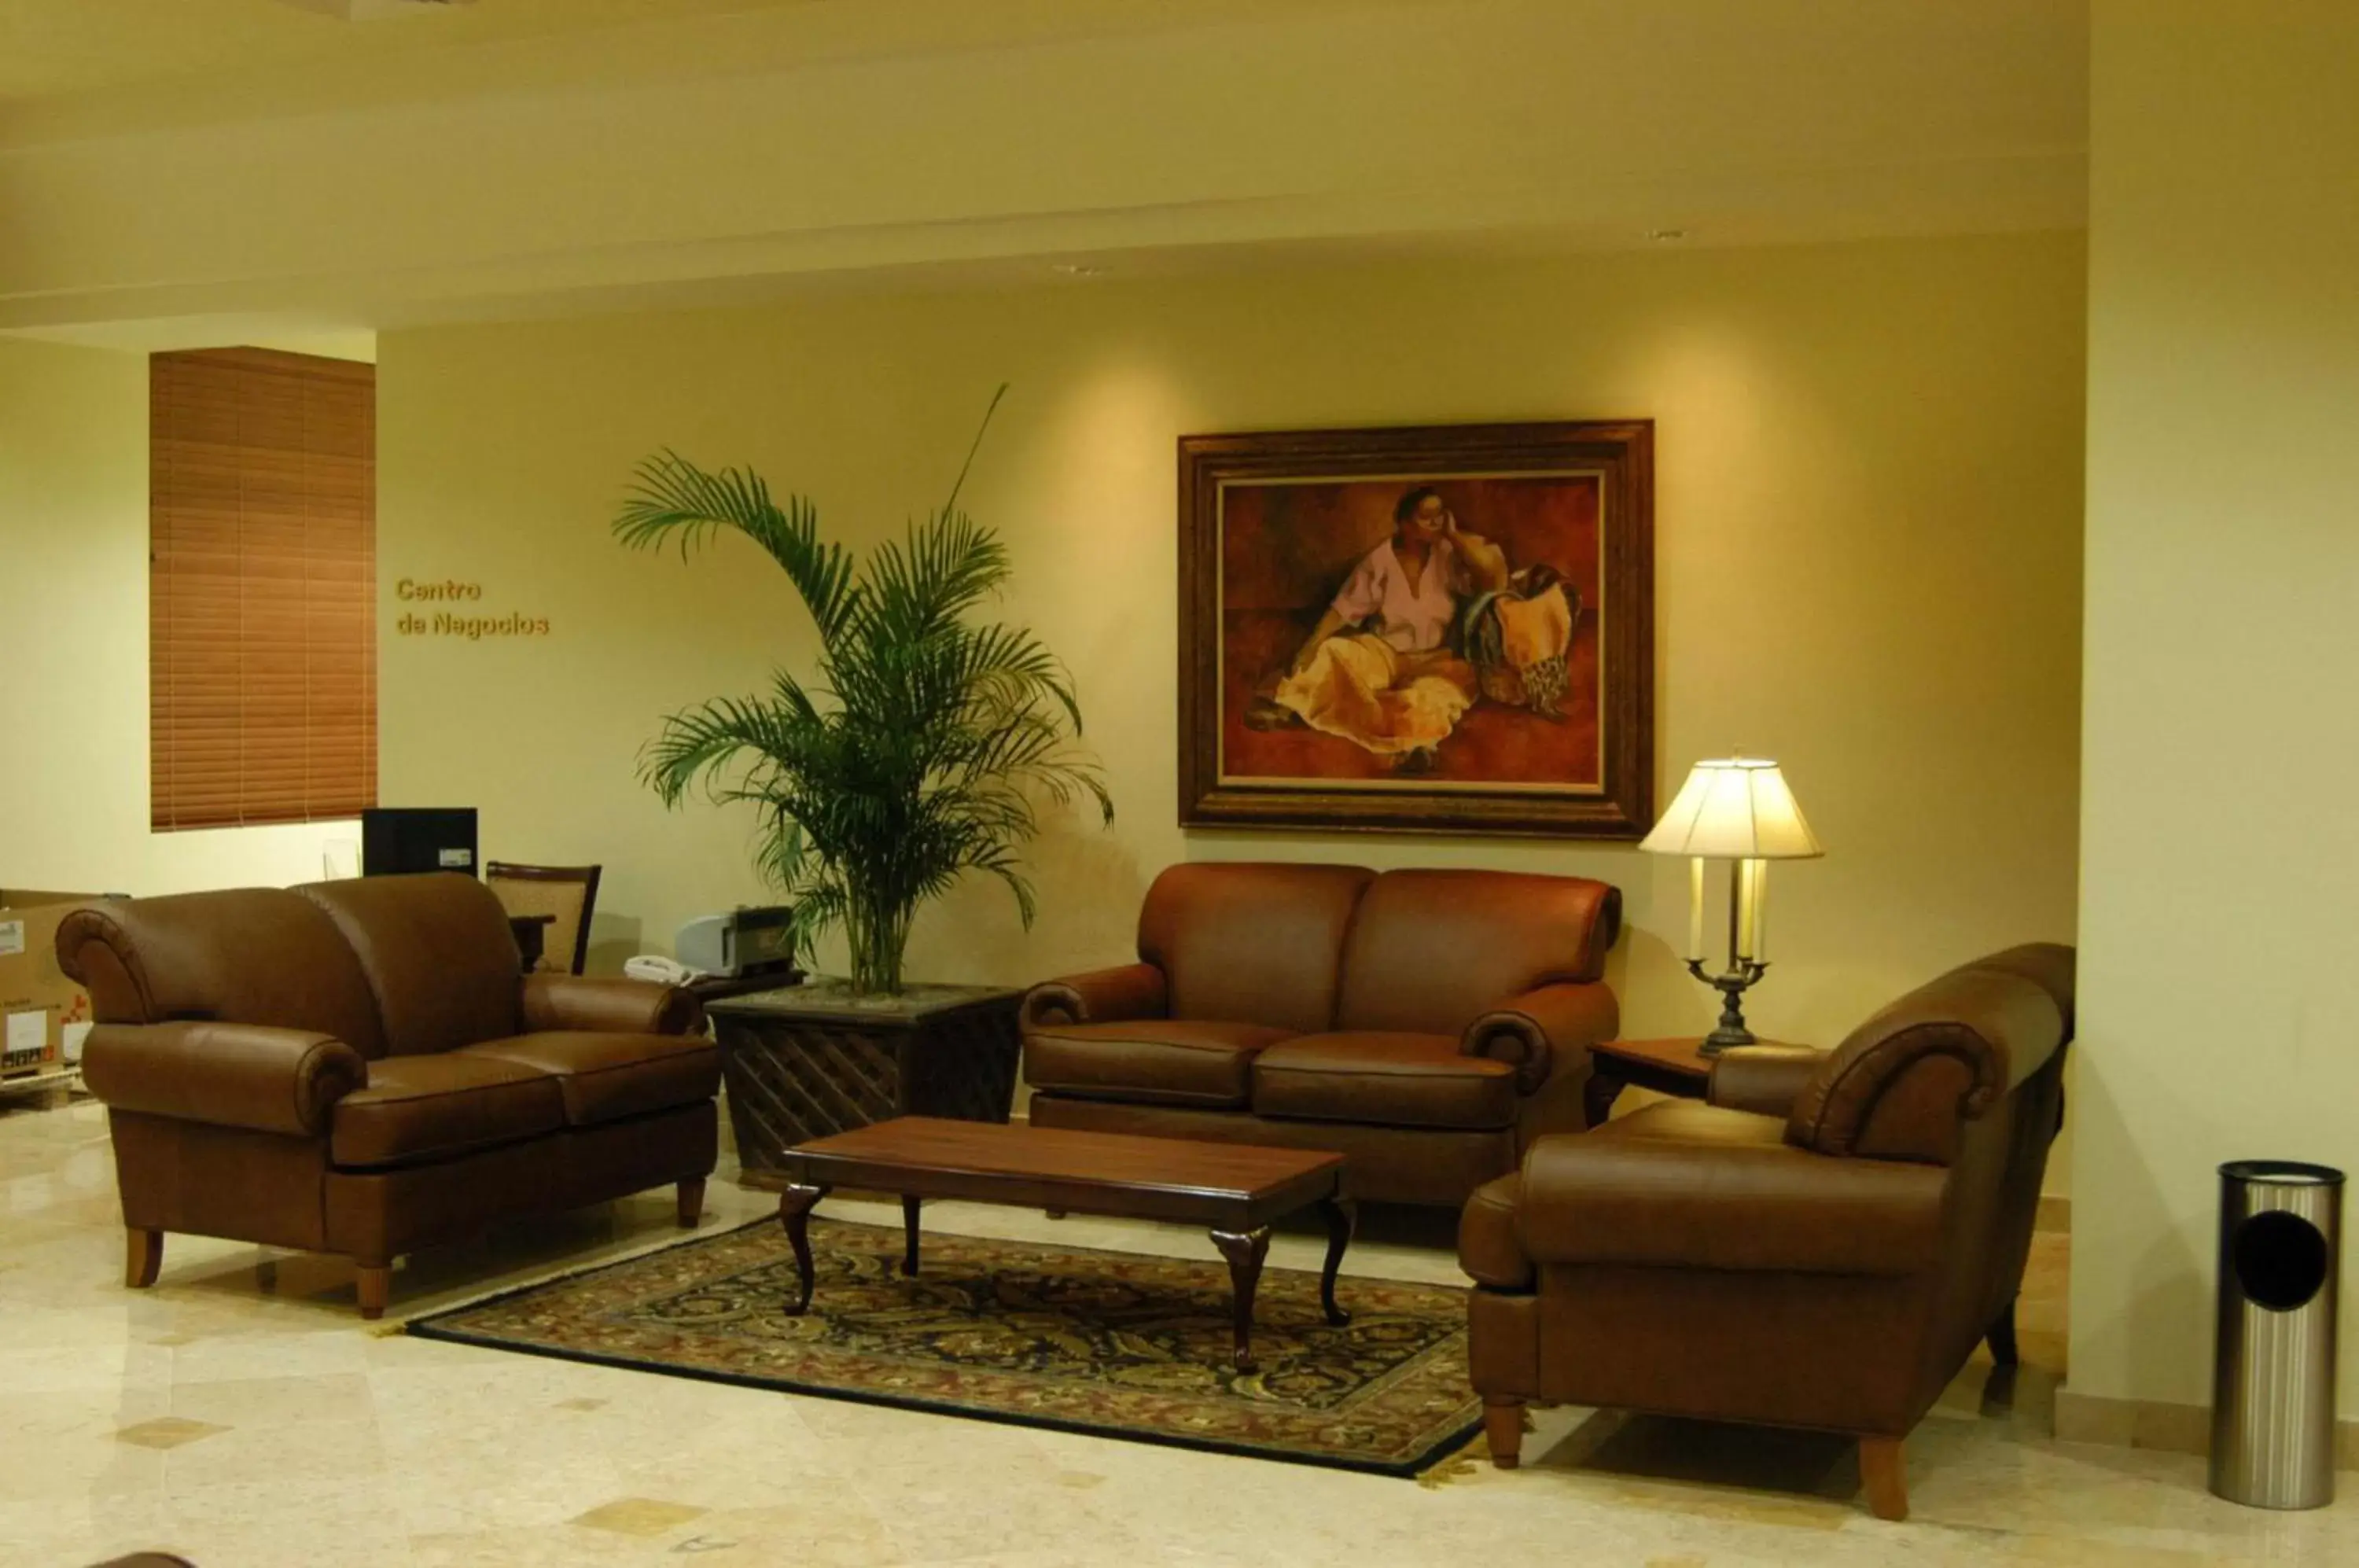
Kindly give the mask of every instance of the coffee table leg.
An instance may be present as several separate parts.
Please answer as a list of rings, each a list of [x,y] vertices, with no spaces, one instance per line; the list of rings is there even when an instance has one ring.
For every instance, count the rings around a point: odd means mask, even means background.
[[[901,1199],[905,1224],[905,1255],[902,1271],[906,1277],[916,1277],[919,1269],[919,1237],[920,1201],[917,1196],[905,1194]]]
[[[1268,1245],[1270,1232],[1266,1226],[1246,1232],[1212,1231],[1210,1236],[1229,1264],[1233,1286],[1234,1364],[1237,1371],[1249,1374],[1256,1369],[1250,1347],[1255,1297]]]
[[[808,1221],[810,1210],[829,1191],[823,1186],[795,1184],[784,1188],[780,1192],[779,1219],[788,1235],[796,1260],[799,1280],[799,1295],[788,1310],[788,1315],[802,1315],[808,1309],[814,1291],[815,1271],[808,1235]]]
[[[1321,1201],[1320,1209],[1328,1225],[1329,1243],[1321,1279],[1321,1301],[1329,1325],[1340,1326],[1349,1323],[1351,1314],[1337,1304],[1335,1290],[1339,1267],[1353,1233],[1356,1205],[1353,1200],[1339,1193]]]

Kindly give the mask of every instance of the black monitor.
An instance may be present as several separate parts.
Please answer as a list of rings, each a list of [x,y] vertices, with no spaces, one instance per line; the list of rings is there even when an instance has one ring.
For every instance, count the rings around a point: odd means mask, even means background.
[[[364,810],[362,815],[362,872],[364,877],[455,870],[472,876],[477,874],[477,811],[473,808],[383,808]]]

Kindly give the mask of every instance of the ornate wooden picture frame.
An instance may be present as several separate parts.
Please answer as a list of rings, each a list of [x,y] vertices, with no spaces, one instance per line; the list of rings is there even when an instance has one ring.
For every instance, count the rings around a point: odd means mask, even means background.
[[[1180,441],[1180,825],[1542,835],[1635,841],[1653,822],[1653,426],[1635,419],[1190,436]]]

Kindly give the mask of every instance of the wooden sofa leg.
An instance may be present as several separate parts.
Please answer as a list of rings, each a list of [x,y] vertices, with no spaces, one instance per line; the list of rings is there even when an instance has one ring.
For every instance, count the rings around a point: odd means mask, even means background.
[[[356,1267],[356,1286],[360,1312],[364,1320],[375,1321],[381,1318],[389,1301],[391,1265],[374,1266],[363,1263]]]
[[[128,1288],[142,1289],[153,1287],[158,1276],[162,1256],[165,1233],[159,1230],[126,1226],[125,1283]]]
[[[1869,1508],[1875,1517],[1891,1521],[1905,1521],[1908,1513],[1903,1443],[1901,1439],[1884,1437],[1864,1437],[1859,1440],[1860,1468]]]
[[[677,1219],[679,1228],[695,1228],[700,1222],[706,1188],[706,1177],[694,1177],[680,1181],[677,1185]]]
[[[1995,1365],[2002,1367],[2015,1367],[2020,1362],[2016,1326],[2017,1298],[2010,1297],[2006,1304],[1986,1330],[1985,1334]]]
[[[1484,1411],[1484,1432],[1492,1462],[1497,1469],[1513,1469],[1518,1467],[1524,1428],[1525,1402],[1521,1399],[1485,1398]]]

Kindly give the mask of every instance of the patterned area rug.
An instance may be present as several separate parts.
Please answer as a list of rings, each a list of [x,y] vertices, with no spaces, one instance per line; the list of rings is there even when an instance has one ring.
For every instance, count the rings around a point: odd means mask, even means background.
[[[781,1227],[767,1220],[417,1320],[407,1330],[422,1336],[688,1377],[1398,1476],[1411,1476],[1464,1443],[1480,1424],[1481,1407],[1466,1378],[1466,1299],[1455,1289],[1344,1277],[1338,1296],[1353,1321],[1339,1328],[1323,1322],[1315,1273],[1268,1268],[1259,1286],[1254,1342],[1259,1370],[1241,1375],[1230,1367],[1230,1287],[1224,1264],[927,1233],[919,1277],[901,1277],[899,1229],[814,1219],[817,1292],[806,1317],[787,1315],[797,1277]]]

